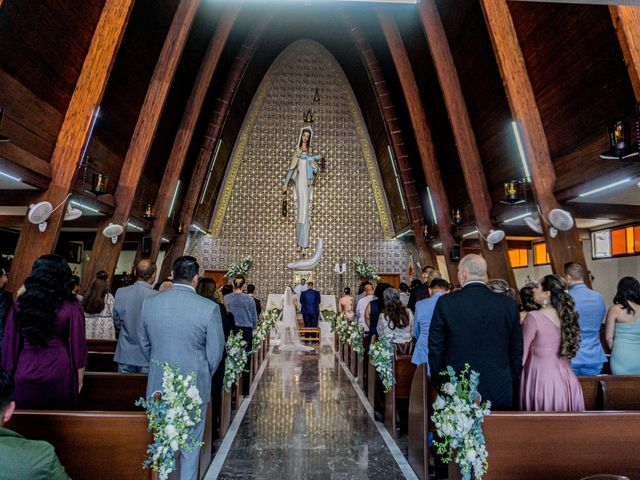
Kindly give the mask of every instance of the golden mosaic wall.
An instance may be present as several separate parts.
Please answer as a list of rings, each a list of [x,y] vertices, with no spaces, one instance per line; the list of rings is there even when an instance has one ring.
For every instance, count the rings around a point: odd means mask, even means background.
[[[281,190],[303,121],[303,113],[310,108],[315,112],[313,146],[326,157],[326,169],[321,172],[316,183],[312,208],[310,246],[303,256],[311,256],[318,238],[325,239],[324,255],[314,274],[315,285],[324,293],[333,293],[339,285],[338,276],[333,270],[336,262],[347,262],[348,268],[344,283],[355,287],[358,282],[350,260],[360,254],[381,272],[406,274],[410,246],[401,240],[393,240],[393,229],[373,149],[357,102],[345,75],[331,54],[317,42],[302,40],[291,45],[279,56],[269,70],[253,100],[235,145],[211,224],[212,236],[196,235],[187,251],[199,258],[204,269],[223,269],[251,254],[255,262],[249,276],[263,299],[269,293],[282,292],[294,276],[286,267],[287,263],[300,257],[302,252],[295,243],[295,205],[291,187],[288,196],[288,216],[281,215]],[[321,101],[312,101],[317,87]]]

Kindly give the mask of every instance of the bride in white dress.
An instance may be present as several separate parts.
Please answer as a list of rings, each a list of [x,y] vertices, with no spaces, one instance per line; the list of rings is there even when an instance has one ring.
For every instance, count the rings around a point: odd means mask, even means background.
[[[297,309],[299,304],[296,296],[291,287],[287,287],[284,294],[282,318],[279,334],[280,339],[279,348],[282,351],[313,351],[313,347],[303,345],[300,339],[299,330],[296,317]]]

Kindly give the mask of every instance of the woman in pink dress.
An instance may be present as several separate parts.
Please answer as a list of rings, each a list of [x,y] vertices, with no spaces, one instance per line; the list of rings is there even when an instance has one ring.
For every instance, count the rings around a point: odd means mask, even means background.
[[[529,312],[525,318],[523,328],[524,342],[523,367],[520,392],[522,410],[539,411],[581,411],[585,410],[583,393],[580,384],[571,367],[570,359],[577,353],[580,343],[578,316],[573,299],[569,294],[566,281],[558,275],[546,275],[534,289],[535,302],[542,306],[541,310]]]

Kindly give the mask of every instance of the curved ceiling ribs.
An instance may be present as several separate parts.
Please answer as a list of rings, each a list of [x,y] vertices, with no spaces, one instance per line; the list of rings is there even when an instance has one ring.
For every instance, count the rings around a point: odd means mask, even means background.
[[[343,13],[342,20],[348,29],[352,39],[365,66],[375,93],[376,97],[397,162],[405,197],[409,208],[410,219],[416,239],[416,244],[420,253],[422,264],[437,265],[437,261],[425,242],[422,231],[424,224],[423,210],[411,167],[405,147],[404,135],[397,116],[394,105],[387,87],[383,71],[379,64],[374,51],[368,41],[366,36],[347,14]]]
[[[222,93],[216,100],[209,119],[206,132],[199,150],[194,170],[191,179],[192,187],[187,192],[180,212],[178,234],[170,248],[162,268],[161,279],[169,276],[172,262],[184,253],[191,223],[196,213],[199,198],[205,182],[210,165],[213,160],[215,149],[231,105],[244,74],[258,46],[264,32],[271,19],[272,15],[265,15],[253,26],[240,47],[226,78]]]

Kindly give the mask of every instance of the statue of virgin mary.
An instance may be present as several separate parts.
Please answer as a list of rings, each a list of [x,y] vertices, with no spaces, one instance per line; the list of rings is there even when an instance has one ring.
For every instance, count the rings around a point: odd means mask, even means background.
[[[291,160],[282,191],[286,193],[290,182],[294,181],[294,194],[296,205],[296,238],[298,246],[303,248],[307,248],[309,243],[310,225],[310,214],[313,195],[314,183],[319,171],[319,162],[321,157],[314,150],[311,145],[313,135],[313,131],[310,126],[306,126],[301,129],[296,148]]]

